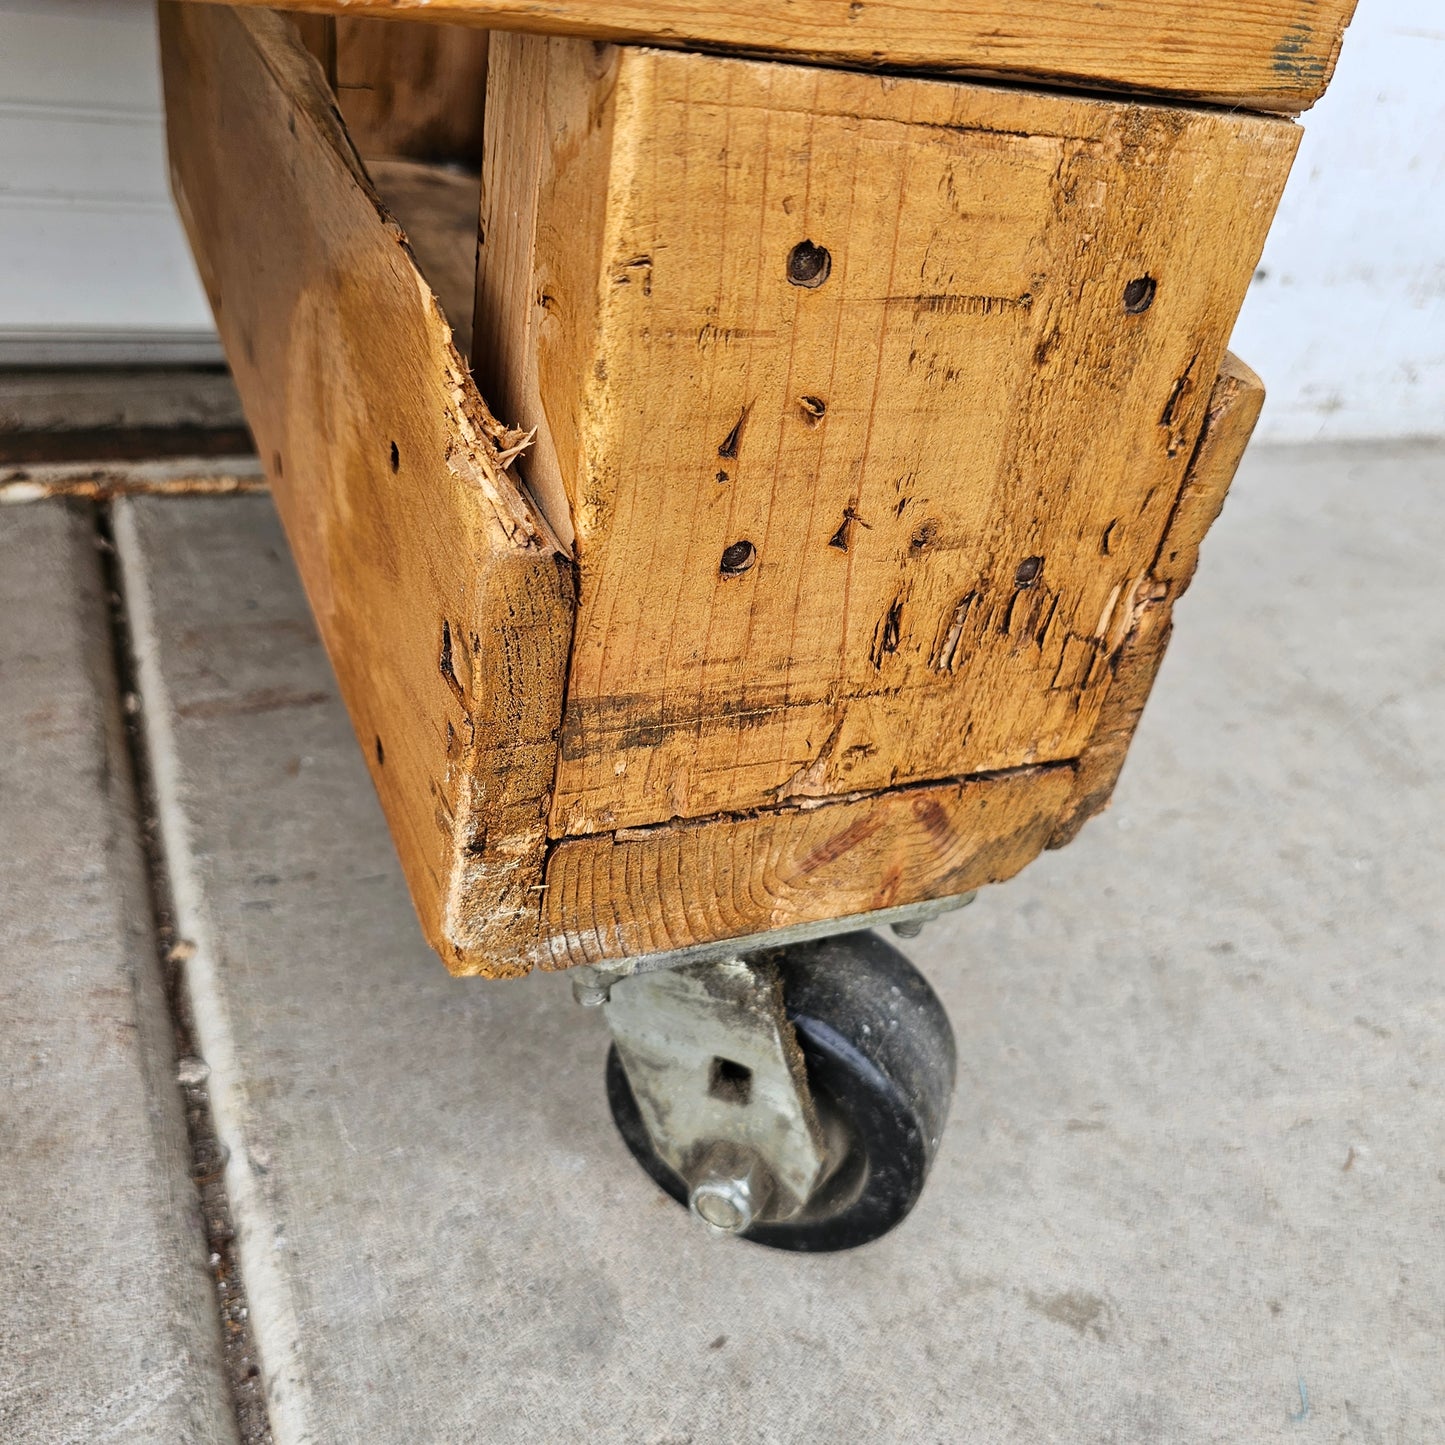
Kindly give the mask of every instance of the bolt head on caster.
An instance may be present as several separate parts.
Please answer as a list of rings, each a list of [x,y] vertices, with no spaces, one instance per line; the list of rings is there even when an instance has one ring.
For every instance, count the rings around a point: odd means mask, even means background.
[[[688,1172],[688,1204],[691,1211],[710,1231],[720,1235],[743,1234],[754,1224],[768,1204],[773,1192],[773,1183],[760,1156],[745,1146],[719,1141],[709,1147],[700,1162]]]
[[[607,1062],[607,1091],[614,1119],[629,1150],[654,1181],[716,1234],[731,1234],[768,1247],[807,1252],[841,1250],[867,1243],[896,1226],[916,1204],[936,1153],[955,1083],[955,1046],[946,1012],[924,978],[900,952],[871,932],[842,935],[731,960],[618,980],[606,1005],[615,1040]]]

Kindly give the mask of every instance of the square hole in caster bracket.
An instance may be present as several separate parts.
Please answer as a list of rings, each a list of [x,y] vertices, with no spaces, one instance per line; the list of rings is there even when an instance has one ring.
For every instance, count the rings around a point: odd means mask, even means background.
[[[718,1100],[739,1105],[748,1105],[751,1096],[753,1072],[746,1066],[716,1055],[711,1059],[709,1070],[709,1095]]]

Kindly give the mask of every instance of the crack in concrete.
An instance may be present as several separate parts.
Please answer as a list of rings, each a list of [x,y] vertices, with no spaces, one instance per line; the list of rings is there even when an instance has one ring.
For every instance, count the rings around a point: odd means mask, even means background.
[[[140,828],[142,856],[151,896],[155,941],[176,1044],[178,1089],[182,1092],[194,1183],[208,1251],[208,1266],[215,1286],[222,1341],[224,1371],[231,1393],[241,1445],[274,1445],[245,1288],[235,1250],[236,1231],[223,1173],[228,1153],[217,1135],[207,1087],[210,1070],[201,1060],[184,981],[184,968],[195,947],[178,935],[170,871],[157,815],[156,797],[139,695],[138,670],[108,505],[95,511],[96,536],[109,608],[110,630]]]

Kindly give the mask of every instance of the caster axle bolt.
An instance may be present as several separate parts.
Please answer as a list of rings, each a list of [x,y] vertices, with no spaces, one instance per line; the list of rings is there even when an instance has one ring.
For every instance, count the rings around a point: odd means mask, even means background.
[[[772,1184],[758,1156],[749,1148],[726,1142],[717,1142],[710,1147],[690,1177],[689,1204],[691,1211],[712,1233],[720,1235],[745,1233],[766,1205],[772,1192]]]

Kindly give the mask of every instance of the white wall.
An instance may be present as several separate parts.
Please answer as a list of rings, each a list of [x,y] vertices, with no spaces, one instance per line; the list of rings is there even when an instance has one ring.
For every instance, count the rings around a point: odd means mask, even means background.
[[[0,360],[100,360],[144,356],[181,359],[218,356],[210,314],[170,201],[167,185],[153,7],[148,0],[0,0],[0,340]]]
[[[1304,117],[1305,140],[1234,341],[1235,350],[1263,375],[1270,392],[1259,434],[1276,440],[1445,434],[1445,0],[1361,0],[1334,82],[1322,103]],[[209,347],[210,318],[167,196],[152,11],[149,0],[0,0],[0,356],[1,360],[46,338],[138,336],[161,348]]]
[[[1306,134],[1256,278],[1234,336],[1233,348],[1266,382],[1268,398],[1257,435],[1281,441],[1445,434],[1445,0],[1360,0],[1333,83],[1322,101],[1302,118]]]

